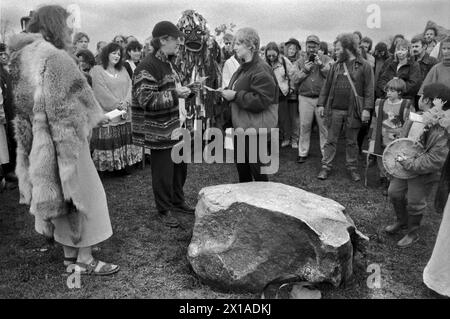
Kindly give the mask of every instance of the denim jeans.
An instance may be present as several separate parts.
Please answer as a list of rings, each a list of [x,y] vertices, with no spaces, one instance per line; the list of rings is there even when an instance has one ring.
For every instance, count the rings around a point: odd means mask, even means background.
[[[327,138],[324,147],[324,152],[322,160],[322,168],[331,170],[333,161],[336,154],[338,141],[342,128],[345,127],[346,149],[346,169],[353,170],[357,169],[359,149],[358,150],[357,139],[359,128],[350,128],[347,124],[348,111],[338,110],[332,110],[330,125],[328,128]]]

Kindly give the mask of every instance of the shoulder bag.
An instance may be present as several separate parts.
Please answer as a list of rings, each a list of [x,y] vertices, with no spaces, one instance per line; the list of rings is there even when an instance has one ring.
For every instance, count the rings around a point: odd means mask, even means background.
[[[364,104],[364,98],[358,95],[352,79],[351,78],[347,67],[345,62],[343,62],[345,73],[349,81],[353,92],[355,97],[356,106],[355,111],[356,117],[359,119],[361,119],[362,112]]]

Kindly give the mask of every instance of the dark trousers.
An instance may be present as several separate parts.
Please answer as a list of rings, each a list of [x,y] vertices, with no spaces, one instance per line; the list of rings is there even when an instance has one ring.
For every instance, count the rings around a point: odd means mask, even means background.
[[[172,161],[171,154],[171,149],[165,149],[163,150],[151,149],[151,163],[152,185],[155,199],[156,207],[159,212],[164,212],[171,209],[174,206],[179,206],[185,202],[183,187],[184,186],[187,174],[187,164],[185,163],[176,164]]]
[[[5,174],[7,174],[15,171],[16,161],[16,153],[17,145],[14,134],[14,132],[13,123],[12,120],[7,122],[6,129],[7,141],[8,145],[9,155],[9,163],[3,165],[3,169]]]
[[[433,184],[438,180],[436,174],[426,174],[417,176],[417,177],[405,180],[403,179],[393,178],[390,182],[388,193],[389,198],[393,205],[397,220],[400,223],[408,226],[408,232],[416,231],[420,226],[420,222],[427,206],[427,199],[433,187]]]
[[[371,125],[373,112],[371,111],[370,110],[370,115],[369,122],[367,123],[362,123],[361,127],[358,133],[357,141],[358,141],[359,152],[362,153],[362,149],[365,139],[368,135],[370,128]]]
[[[333,161],[336,155],[339,136],[340,136],[342,128],[345,124],[346,152],[346,169],[353,170],[357,169],[358,163],[358,150],[357,139],[359,128],[352,128],[347,125],[348,121],[347,119],[348,115],[347,111],[332,109],[331,122],[328,128],[328,133],[324,148],[324,152],[322,160],[322,168],[329,170],[331,170]]]
[[[361,153],[363,149],[363,146],[365,139],[367,136],[369,132],[370,126],[370,122],[368,123],[363,123],[360,128],[358,133],[357,140],[359,152]]]
[[[299,137],[299,130],[300,125],[298,105],[298,100],[296,101],[290,100],[279,91],[279,96],[278,119],[279,134],[281,140],[286,141],[298,143]]]
[[[257,158],[256,163],[250,163],[250,157],[249,148],[250,150],[249,144],[251,140],[247,135],[245,138],[245,159],[244,163],[238,163],[237,152],[238,149],[237,144],[237,137],[234,138],[234,146],[235,154],[234,158],[236,165],[239,177],[239,182],[242,183],[256,181],[269,181],[268,174],[261,174],[261,168],[267,165],[262,163],[261,164],[259,153],[259,136],[257,136],[256,143],[257,141],[256,153],[257,151],[256,158]],[[267,148],[270,153],[270,140],[269,138]]]

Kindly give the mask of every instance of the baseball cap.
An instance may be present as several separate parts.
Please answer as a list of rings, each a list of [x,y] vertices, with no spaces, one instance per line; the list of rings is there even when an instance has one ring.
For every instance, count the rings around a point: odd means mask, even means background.
[[[185,36],[183,32],[182,32],[172,23],[168,21],[161,21],[156,24],[153,29],[152,34],[153,38],[158,38],[164,36],[171,36],[176,38]]]
[[[318,44],[320,44],[320,41],[318,36],[314,35],[311,35],[307,37],[306,42],[306,43],[311,42]]]

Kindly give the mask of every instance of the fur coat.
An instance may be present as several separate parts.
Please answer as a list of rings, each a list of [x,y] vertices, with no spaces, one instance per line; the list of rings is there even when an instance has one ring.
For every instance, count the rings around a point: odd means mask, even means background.
[[[17,110],[15,121],[15,134],[17,142],[17,161],[16,172],[19,181],[20,203],[30,205],[30,211],[35,217],[37,231],[49,237],[53,237],[53,225],[50,220],[64,215],[68,216],[73,233],[72,238],[76,244],[81,238],[81,212],[83,203],[75,201],[75,185],[71,184],[77,173],[76,164],[82,145],[86,143],[91,131],[103,117],[103,113],[89,85],[73,59],[66,51],[55,48],[52,44],[44,40],[40,34],[20,34],[11,38],[9,45],[11,49],[11,72],[14,98]]]

